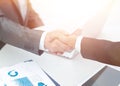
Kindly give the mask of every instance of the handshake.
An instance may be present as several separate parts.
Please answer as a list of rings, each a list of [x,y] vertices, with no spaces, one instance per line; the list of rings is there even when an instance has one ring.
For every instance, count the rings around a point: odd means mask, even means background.
[[[47,51],[52,54],[59,55],[61,55],[65,52],[69,52],[73,50],[74,49],[75,49],[76,40],[79,35],[80,35],[81,31],[82,30],[78,29],[75,31],[71,34],[70,34],[65,31],[61,30],[57,30],[49,32],[47,34],[45,38],[44,44],[44,48],[49,50]]]

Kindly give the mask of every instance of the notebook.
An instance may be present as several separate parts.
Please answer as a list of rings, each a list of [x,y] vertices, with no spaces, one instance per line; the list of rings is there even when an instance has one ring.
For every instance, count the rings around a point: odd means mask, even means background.
[[[92,77],[81,86],[120,86],[120,71],[117,70],[107,66],[106,66],[103,68]]]

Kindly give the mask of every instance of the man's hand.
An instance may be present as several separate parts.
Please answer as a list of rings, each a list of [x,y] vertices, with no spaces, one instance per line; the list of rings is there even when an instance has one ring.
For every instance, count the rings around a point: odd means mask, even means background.
[[[76,31],[71,34],[68,33],[62,30],[55,30],[57,31],[48,32],[45,39],[45,46],[44,47],[49,50],[50,53],[60,55],[64,53],[65,52],[73,50],[75,47],[76,40],[79,35],[80,35],[81,31],[82,30],[78,29]]]
[[[75,45],[77,37],[82,33],[82,30],[80,29],[75,30],[72,34],[71,34],[65,37],[61,38],[58,39],[61,41],[72,48],[73,50],[75,47]]]
[[[44,47],[47,49],[48,49],[49,52],[53,54],[61,55],[62,54],[66,51],[69,51],[73,49],[72,47],[65,43],[60,40],[60,39],[64,39],[65,40],[66,38],[66,41],[69,35],[68,33],[62,30],[54,30],[56,31],[48,32],[45,39],[45,43]]]

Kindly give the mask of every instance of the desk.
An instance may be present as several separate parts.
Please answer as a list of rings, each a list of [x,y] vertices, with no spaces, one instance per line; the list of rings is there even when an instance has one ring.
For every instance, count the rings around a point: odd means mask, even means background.
[[[40,56],[36,55],[31,53],[18,48],[12,46],[7,44],[0,51],[0,68],[6,66],[14,65],[15,64],[25,60],[32,59],[36,61],[40,66],[42,68],[51,76],[58,82],[62,85],[60,86],[77,86],[78,82],[79,84],[85,82],[87,80],[98,71],[107,64],[104,64],[94,61],[82,58],[82,56],[80,54],[75,57],[72,59],[67,59],[57,56],[46,53],[44,53]],[[100,36],[100,38],[103,38],[107,39],[107,38],[111,39],[115,38],[116,40],[120,40],[120,35],[115,36],[117,35],[113,34],[111,38],[111,35],[104,33],[103,32]],[[110,18],[112,17],[108,17],[111,19],[107,19],[109,20],[109,22],[107,20],[107,23],[104,27],[108,29],[109,28],[108,26],[112,24],[110,23],[109,23],[110,21],[115,22]],[[119,69],[120,69],[119,67],[111,66],[112,67]],[[113,28],[112,26],[113,29],[115,24],[116,26],[116,23],[113,24]],[[111,13],[112,14],[111,16],[116,16]],[[118,29],[115,30],[119,30],[115,32],[117,32],[120,30]],[[116,19],[119,19],[120,21],[120,17]],[[120,27],[120,23],[118,26]],[[103,36],[104,34],[104,37]]]
[[[62,85],[60,86],[77,86],[78,83],[83,82],[86,80],[92,75],[101,69],[104,65],[98,62],[92,61],[85,59],[81,58],[81,56],[79,55],[76,57],[72,59],[67,59],[45,53],[41,56],[36,55],[23,50],[17,48],[9,45],[5,45],[5,46],[0,52],[0,60],[1,62],[0,67],[8,66],[13,65],[20,62],[28,59],[32,59],[36,61],[40,66],[42,68],[49,74],[57,81]]]

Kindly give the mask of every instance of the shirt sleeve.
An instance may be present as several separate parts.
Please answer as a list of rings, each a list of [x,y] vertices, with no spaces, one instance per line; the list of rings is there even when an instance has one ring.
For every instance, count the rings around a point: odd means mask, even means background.
[[[83,38],[84,37],[80,36],[76,39],[75,48],[79,53],[81,53],[81,42]]]

